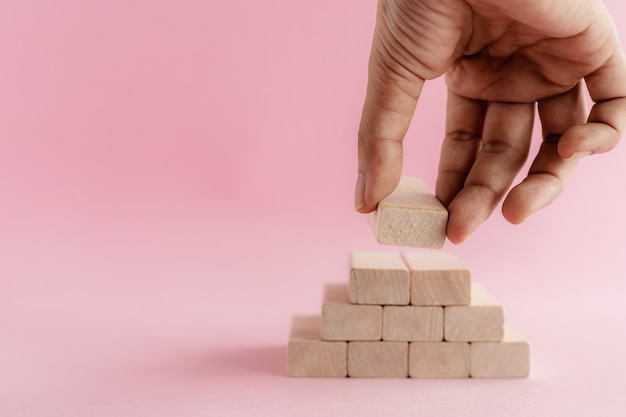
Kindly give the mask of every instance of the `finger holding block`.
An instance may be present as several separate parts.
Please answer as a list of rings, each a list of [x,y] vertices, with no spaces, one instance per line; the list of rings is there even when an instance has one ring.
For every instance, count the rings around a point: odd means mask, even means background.
[[[393,192],[380,201],[376,211],[367,215],[367,219],[378,242],[387,245],[441,249],[445,241],[448,216],[447,210],[443,205],[430,191],[420,179],[411,177],[402,177],[398,186]]]
[[[347,377],[347,342],[336,342],[322,341],[320,337],[320,316],[294,316],[292,322],[291,332],[288,347],[288,375],[294,377]]]

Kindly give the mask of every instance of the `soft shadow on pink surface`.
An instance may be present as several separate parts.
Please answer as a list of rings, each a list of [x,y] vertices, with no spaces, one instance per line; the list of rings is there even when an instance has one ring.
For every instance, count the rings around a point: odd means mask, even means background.
[[[286,346],[242,346],[220,347],[178,356],[162,369],[167,374],[173,374],[185,378],[210,378],[224,376],[246,376],[257,375],[286,377],[287,350]]]
[[[626,208],[619,179],[626,178],[626,146],[581,161],[568,189],[554,204],[514,228],[496,212],[463,246],[446,246],[471,267],[475,281],[483,284],[505,305],[507,317],[532,343],[530,380],[390,380],[286,378],[288,320],[292,314],[319,312],[322,285],[328,282],[346,282],[347,253],[352,250],[397,250],[376,245],[365,221],[352,210],[356,162],[356,137],[365,88],[376,1],[267,2],[109,0],[105,1],[0,1],[0,305],[0,417],[241,417],[258,416],[557,417],[626,417],[625,265]],[[445,86],[442,79],[427,83],[405,145],[405,175],[418,175],[434,186],[441,139],[444,135]],[[604,0],[626,40],[626,4],[618,0]]]

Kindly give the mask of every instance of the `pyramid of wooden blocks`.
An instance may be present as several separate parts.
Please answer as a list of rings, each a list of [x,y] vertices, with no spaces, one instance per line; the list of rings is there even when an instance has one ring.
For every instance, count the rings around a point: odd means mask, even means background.
[[[348,283],[326,284],[320,316],[294,316],[288,348],[288,375],[298,377],[374,377],[451,378],[472,377],[495,378],[528,376],[530,359],[529,343],[505,321],[503,306],[480,285],[471,282],[470,270],[456,257],[448,253],[389,253],[353,252],[350,258],[351,264]]]
[[[448,216],[447,210],[439,200],[434,196],[420,179],[409,177],[402,177],[396,189],[379,203],[376,211],[367,215],[367,219],[378,242],[387,245],[440,249],[444,246]]]

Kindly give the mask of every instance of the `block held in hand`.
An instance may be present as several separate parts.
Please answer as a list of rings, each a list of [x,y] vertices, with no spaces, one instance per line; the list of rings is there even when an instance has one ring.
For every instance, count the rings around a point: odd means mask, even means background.
[[[367,215],[368,221],[378,242],[387,245],[441,249],[445,241],[448,216],[447,210],[439,200],[434,196],[420,179],[411,177],[402,177],[397,188],[380,202],[376,211]]]

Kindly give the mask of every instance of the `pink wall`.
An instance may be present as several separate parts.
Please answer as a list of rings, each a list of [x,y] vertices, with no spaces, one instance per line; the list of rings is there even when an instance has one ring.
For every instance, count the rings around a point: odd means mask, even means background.
[[[375,11],[374,2],[219,2],[183,1],[172,7],[170,2],[110,1],[106,2],[52,1],[7,2],[0,7],[0,143],[0,188],[5,214],[0,226],[23,234],[25,229],[45,230],[55,224],[98,228],[104,223],[126,227],[124,222],[143,222],[145,209],[156,213],[168,206],[181,215],[191,207],[209,213],[218,206],[227,211],[239,210],[277,219],[288,217],[303,228],[301,220],[313,216],[323,224],[351,225],[355,228],[341,235],[347,250],[371,241],[361,220],[352,210],[356,162],[355,137],[366,80],[366,65]],[[559,247],[567,258],[585,247],[588,240],[608,243],[598,256],[622,250],[623,234],[604,231],[625,229],[620,179],[626,177],[623,145],[611,153],[584,160],[562,198],[518,228],[507,225],[497,213],[463,246],[453,249],[480,262],[489,260],[485,252],[528,253],[541,257]],[[420,176],[433,187],[443,126],[445,93],[441,80],[427,84],[406,143],[404,174]],[[618,1],[606,1],[620,27],[625,27],[623,6]],[[506,237],[515,245],[515,252],[493,244],[492,240]]]
[[[42,203],[63,213],[68,209],[90,217],[83,209],[106,205],[123,211],[129,202],[191,201],[207,205],[223,204],[276,212],[276,198],[287,189],[292,196],[280,204],[305,212],[315,206],[331,207],[335,213],[351,205],[355,169],[355,135],[366,79],[366,64],[375,10],[373,2],[329,2],[302,3],[284,2],[179,2],[174,9],[169,2],[128,1],[94,2],[22,1],[2,5],[0,36],[3,64],[0,72],[2,160],[2,192],[19,212]],[[407,142],[405,174],[421,176],[433,185],[443,122],[444,85],[437,81],[428,84]],[[583,164],[571,187],[568,207],[584,205],[601,197],[583,198],[623,174],[622,148]],[[607,1],[619,24],[624,25],[620,2]],[[543,215],[548,224],[554,220],[557,209],[549,209],[552,214]],[[583,215],[580,208],[568,211],[574,220]]]
[[[150,405],[178,415],[202,415],[203,408],[185,413],[176,403],[202,402],[207,388],[220,390],[220,375],[188,376],[184,365],[144,375],[144,357],[156,362],[188,350],[200,351],[215,344],[284,344],[290,314],[316,311],[322,282],[345,279],[345,254],[352,249],[382,249],[373,240],[364,220],[352,210],[356,163],[356,133],[366,81],[366,69],[376,1],[268,1],[23,0],[0,2],[0,287],[1,323],[0,345],[8,349],[0,355],[0,415],[105,415],[109,405],[116,415],[160,415]],[[533,411],[551,411],[550,395],[536,394],[562,383],[574,354],[557,359],[570,345],[553,344],[554,333],[545,323],[562,324],[556,317],[594,312],[589,320],[606,320],[604,306],[612,305],[610,326],[623,329],[626,310],[618,304],[626,286],[626,200],[624,196],[626,148],[623,144],[612,152],[583,160],[568,189],[558,201],[519,226],[510,226],[496,213],[463,246],[445,246],[471,265],[478,280],[488,285],[509,307],[510,316],[534,339],[539,377],[548,375],[548,384],[522,388],[542,405]],[[433,187],[443,129],[445,89],[440,79],[427,84],[406,143],[404,174],[420,176]],[[590,368],[580,371],[611,395],[625,384],[608,366],[599,371]],[[270,385],[253,397],[257,403],[286,390],[303,400],[310,386],[288,386],[280,379],[278,393]],[[606,0],[610,8],[626,44],[626,6],[618,0]],[[550,391],[552,398],[577,398],[594,393],[573,382],[565,389]],[[294,408],[273,404],[273,415],[294,415]],[[580,347],[598,357],[610,354],[590,344]],[[123,391],[116,383],[129,377],[136,390]],[[576,415],[578,402],[568,402],[563,415]],[[626,367],[616,347],[616,368]],[[242,381],[225,377],[233,391]],[[595,414],[610,415],[611,402]],[[368,402],[362,393],[350,391],[355,398]],[[554,315],[544,319],[536,308]]]

